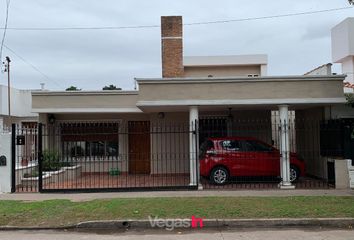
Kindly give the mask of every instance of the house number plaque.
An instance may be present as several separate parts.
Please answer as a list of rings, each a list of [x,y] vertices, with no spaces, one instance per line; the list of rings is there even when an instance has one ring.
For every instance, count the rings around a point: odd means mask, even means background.
[[[18,137],[17,135],[16,141],[16,145],[25,145],[25,136],[23,135],[19,135]]]

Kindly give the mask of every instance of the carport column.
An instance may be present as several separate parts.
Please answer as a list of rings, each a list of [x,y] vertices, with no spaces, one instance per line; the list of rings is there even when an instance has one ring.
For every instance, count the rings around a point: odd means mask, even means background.
[[[296,187],[290,183],[290,155],[289,146],[290,148],[289,139],[289,124],[288,105],[279,105],[280,129],[279,128],[280,134],[280,171],[282,179],[282,180],[279,186],[282,189],[293,189]]]
[[[189,128],[190,132],[189,135],[190,163],[190,185],[196,186],[198,184],[197,179],[198,179],[197,174],[197,167],[198,169],[197,162],[198,141],[198,126],[197,122],[199,118],[198,106],[190,106],[189,111],[189,124],[190,124]]]

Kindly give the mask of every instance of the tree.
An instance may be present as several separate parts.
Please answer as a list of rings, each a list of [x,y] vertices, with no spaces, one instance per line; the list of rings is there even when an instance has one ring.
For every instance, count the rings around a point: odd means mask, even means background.
[[[354,0],[348,0],[348,1],[350,5],[354,5]]]
[[[75,86],[71,86],[67,88],[66,91],[81,91],[81,89],[80,89]]]
[[[111,84],[108,86],[106,86],[101,89],[104,90],[123,90],[121,88],[117,88],[115,85]]]
[[[354,93],[346,93],[345,96],[347,101],[346,105],[350,106],[354,108]]]

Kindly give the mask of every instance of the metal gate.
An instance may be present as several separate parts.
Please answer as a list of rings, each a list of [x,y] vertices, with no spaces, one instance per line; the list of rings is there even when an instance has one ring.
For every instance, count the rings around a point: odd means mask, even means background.
[[[35,123],[29,122],[31,123],[24,123],[20,126],[13,124],[12,127],[12,171],[12,192],[39,192],[39,175],[40,177],[39,164],[38,166],[39,161],[41,142],[41,137],[40,131],[41,127]]]

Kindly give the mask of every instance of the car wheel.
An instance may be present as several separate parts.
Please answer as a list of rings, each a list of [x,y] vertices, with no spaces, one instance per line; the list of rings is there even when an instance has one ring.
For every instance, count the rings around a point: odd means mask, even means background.
[[[211,182],[217,185],[222,185],[226,183],[227,183],[228,179],[229,179],[229,175],[228,170],[223,167],[217,167],[213,169],[210,175],[210,178]]]
[[[296,182],[299,178],[300,174],[300,170],[298,169],[299,168],[293,165],[291,165],[290,168],[290,182]]]

